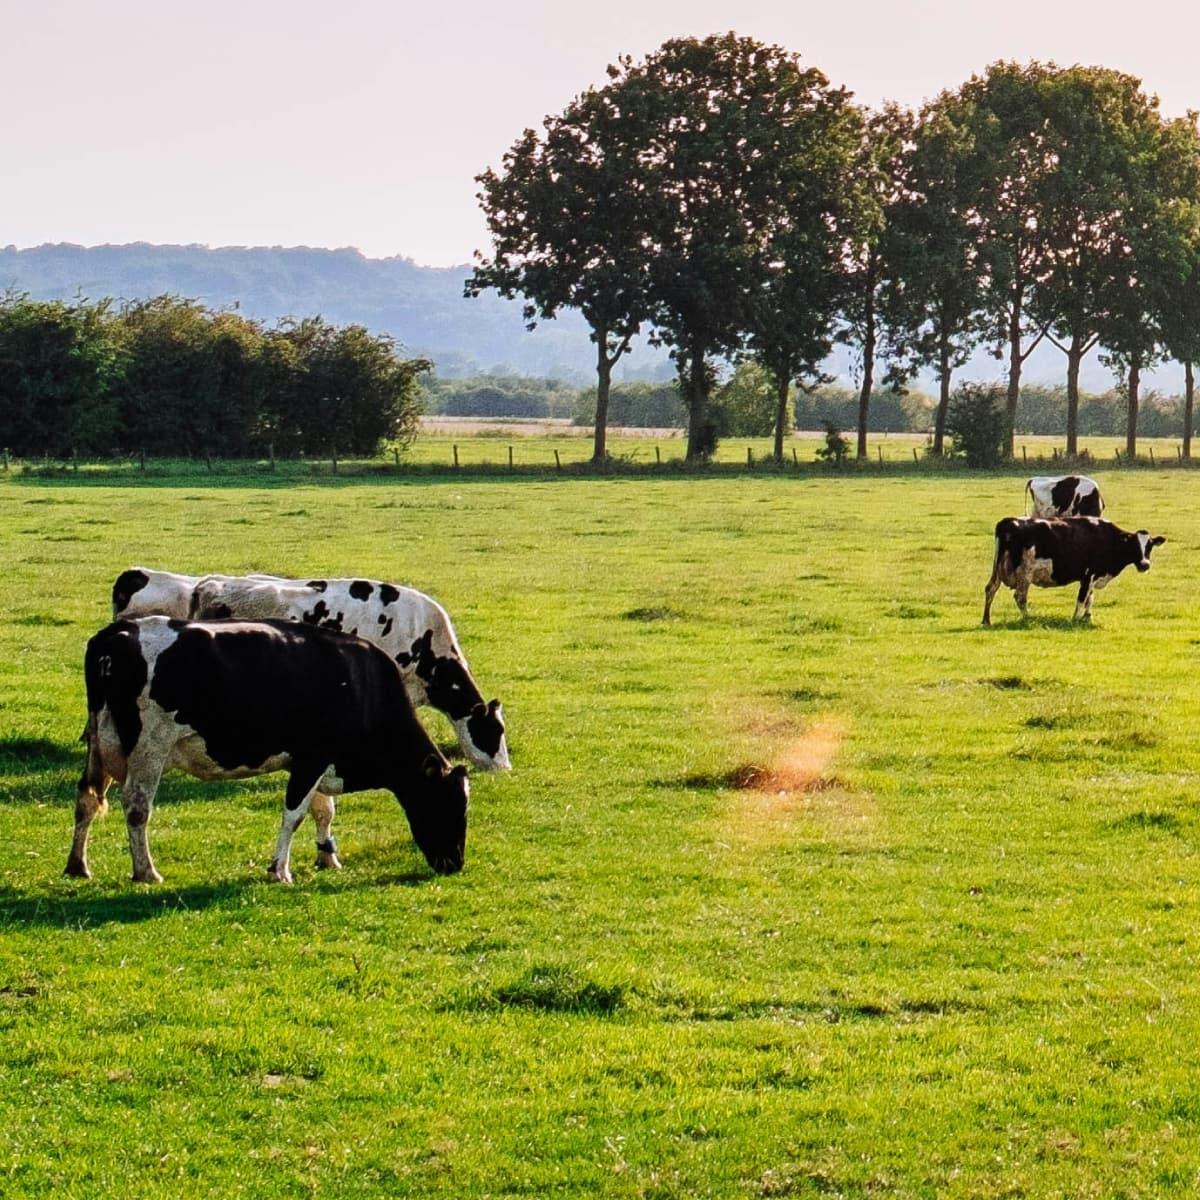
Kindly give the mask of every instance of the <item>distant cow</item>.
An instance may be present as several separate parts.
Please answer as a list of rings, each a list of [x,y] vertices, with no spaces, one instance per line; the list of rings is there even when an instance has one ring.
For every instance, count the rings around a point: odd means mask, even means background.
[[[1048,519],[1087,516],[1099,517],[1103,515],[1105,504],[1096,481],[1088,476],[1069,475],[1061,477],[1033,477],[1027,481],[1026,490],[1032,502],[1032,517]]]
[[[84,658],[88,712],[88,756],[77,794],[74,839],[65,874],[88,878],[87,843],[91,820],[107,809],[106,792],[112,780],[121,784],[135,882],[161,882],[148,847],[147,827],[162,771],[176,767],[202,779],[232,779],[289,770],[282,824],[269,876],[290,884],[290,842],[317,789],[328,794],[374,789],[391,789],[405,809],[414,840],[435,872],[452,874],[463,866],[469,787],[464,766],[451,768],[417,720],[395,662],[365,640],[283,621],[191,623],[155,616],[114,622],[90,639]]]
[[[1094,591],[1105,586],[1128,566],[1135,565],[1139,572],[1149,571],[1152,548],[1165,542],[1165,536],[1153,536],[1147,531],[1126,532],[1111,523],[1094,517],[1051,519],[1004,518],[995,526],[995,555],[992,575],[986,586],[982,624],[989,625],[992,600],[1001,583],[1013,589],[1015,600],[1023,617],[1027,617],[1027,599],[1029,586],[1050,587],[1080,584],[1074,616],[1090,618]]]

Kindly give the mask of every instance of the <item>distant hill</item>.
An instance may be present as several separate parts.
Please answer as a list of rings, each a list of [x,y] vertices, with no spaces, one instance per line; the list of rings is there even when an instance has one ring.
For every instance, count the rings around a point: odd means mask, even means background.
[[[62,243],[19,250],[12,245],[0,249],[0,289],[13,288],[39,298],[105,297],[135,299],[166,293],[197,299],[215,308],[238,305],[245,314],[270,321],[281,317],[319,314],[336,323],[361,323],[373,331],[393,334],[410,355],[430,357],[445,378],[486,372],[515,372],[584,384],[593,382],[595,355],[584,320],[570,311],[530,332],[525,329],[520,304],[488,293],[475,300],[461,294],[471,267],[429,268],[402,257],[371,259],[352,248],[339,249],[135,244],[88,247]],[[673,370],[665,352],[641,343],[617,368],[617,380],[670,378]],[[1048,344],[1042,344],[1029,359],[1024,376],[1030,383],[1062,383],[1065,377],[1065,357]],[[1000,381],[1005,366],[980,349],[959,377]],[[1080,381],[1086,390],[1101,392],[1112,386],[1113,378],[1093,352],[1085,361]],[[1181,390],[1181,370],[1171,365],[1145,375],[1146,385],[1172,394]],[[847,383],[853,378],[852,356],[841,346],[824,367]],[[924,376],[918,385],[935,391],[932,376]]]
[[[216,308],[237,305],[244,314],[270,321],[281,317],[319,314],[336,323],[357,323],[398,338],[408,354],[433,358],[441,375],[458,376],[498,368],[586,383],[594,376],[594,352],[584,320],[571,312],[530,332],[525,329],[520,304],[488,293],[476,299],[463,298],[463,286],[471,267],[427,268],[401,257],[370,259],[354,249],[177,246],[137,243],[91,247],[58,243],[20,250],[11,245],[0,250],[0,290],[12,288],[40,299],[101,298],[139,299],[167,292],[194,299]],[[664,377],[672,373],[665,352],[639,346],[623,372],[624,377]]]

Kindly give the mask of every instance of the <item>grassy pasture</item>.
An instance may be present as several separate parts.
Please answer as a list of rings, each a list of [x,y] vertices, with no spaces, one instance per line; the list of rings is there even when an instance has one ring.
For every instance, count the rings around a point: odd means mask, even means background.
[[[1022,509],[1021,478],[1009,475],[548,479],[343,479],[264,488],[182,475],[130,487],[10,478],[0,485],[0,807],[7,824],[0,868],[0,1196],[899,1196],[904,1197],[1193,1196],[1200,1184],[1200,977],[1197,972],[1200,696],[1192,562],[1200,543],[1200,482],[1189,472],[1100,472],[1114,520],[1168,534],[1148,576],[1128,572],[1097,596],[1095,627],[1071,626],[1074,590],[1035,591],[1027,627],[1004,590],[987,631],[978,626],[995,518]],[[298,835],[295,888],[266,884],[283,778],[225,786],[167,777],[150,830],[164,886],[132,886],[120,805],[93,829],[92,882],[62,879],[81,752],[83,641],[106,620],[110,579],[133,562],[179,568],[363,574],[412,582],[447,603],[484,692],[504,699],[515,769],[507,778],[475,773],[466,872],[438,880],[425,867],[390,796],[349,796],[337,818],[344,872],[313,872],[310,824]]]

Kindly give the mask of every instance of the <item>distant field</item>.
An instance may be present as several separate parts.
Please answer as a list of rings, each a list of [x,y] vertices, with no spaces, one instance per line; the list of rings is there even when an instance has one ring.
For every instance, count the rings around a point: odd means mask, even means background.
[[[353,477],[261,486],[200,469],[131,486],[0,476],[0,806],[8,827],[0,865],[0,1194],[16,1196],[809,1197],[1187,1197],[1199,1186],[1200,669],[1193,562],[1200,547],[1200,478],[1189,472],[1098,471],[1115,521],[1168,535],[1148,575],[1125,574],[1097,596],[1094,628],[1071,625],[1072,590],[1035,591],[1027,627],[1003,591],[988,631],[978,626],[995,518],[1022,509],[1021,479],[1013,474],[773,474],[646,478]],[[390,796],[350,796],[339,808],[343,873],[314,873],[309,824],[296,840],[295,888],[266,884],[283,777],[219,786],[168,776],[150,830],[164,886],[132,886],[120,804],[93,832],[94,881],[63,880],[81,752],[83,642],[105,619],[112,576],[135,561],[187,570],[358,573],[414,583],[446,602],[484,692],[504,699],[515,769],[509,777],[475,774],[465,873],[437,879],[427,871]],[[501,458],[506,442],[474,438],[459,450]],[[422,438],[416,454],[448,453],[450,439]],[[522,441],[527,454],[585,440]]]

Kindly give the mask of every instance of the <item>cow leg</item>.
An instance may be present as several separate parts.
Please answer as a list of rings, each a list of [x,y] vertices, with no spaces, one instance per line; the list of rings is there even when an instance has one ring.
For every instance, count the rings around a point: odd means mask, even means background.
[[[289,884],[293,882],[290,867],[291,844],[296,830],[306,815],[321,777],[321,772],[302,771],[293,767],[286,790],[284,810],[275,855],[268,869],[268,877],[274,881]]]
[[[316,869],[341,869],[342,865],[337,856],[336,842],[332,834],[331,827],[335,814],[335,802],[333,796],[319,791],[314,791],[310,803],[310,811],[317,828],[316,846],[317,852]]]
[[[1085,575],[1080,584],[1075,611],[1073,616],[1074,620],[1085,619],[1090,619],[1094,579],[1089,575]]]
[[[1025,583],[1018,583],[1014,588],[1014,600],[1020,612],[1023,619],[1028,619],[1028,597],[1029,585],[1026,581]]]
[[[130,756],[126,779],[122,788],[122,803],[124,808],[135,882],[154,883],[163,882],[155,867],[149,849],[147,828],[152,812],[153,803],[165,763],[165,756],[139,746]]]
[[[74,833],[71,850],[64,872],[67,876],[79,878],[91,878],[91,872],[87,860],[87,851],[90,826],[95,817],[104,815],[108,812],[107,791],[112,779],[104,775],[99,781],[93,778],[86,767],[78,784]]]
[[[91,717],[83,739],[87,744],[87,759],[78,785],[73,842],[64,874],[71,877],[90,878],[91,873],[87,860],[87,846],[91,822],[98,815],[104,815],[108,810],[107,791],[112,779],[104,770],[98,743],[95,719]]]
[[[1001,585],[1001,581],[997,573],[994,573],[985,587],[985,601],[982,620],[983,626],[990,626],[990,611],[993,599]]]

